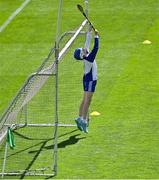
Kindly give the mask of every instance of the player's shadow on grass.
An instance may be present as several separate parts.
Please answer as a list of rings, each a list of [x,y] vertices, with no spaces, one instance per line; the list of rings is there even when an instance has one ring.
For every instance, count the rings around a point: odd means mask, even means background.
[[[77,136],[81,135],[79,134],[75,134],[77,135],[73,135],[69,137],[70,138],[59,143],[58,144],[58,148],[64,148],[70,145],[74,145],[74,144],[78,143],[79,140],[87,138],[85,137],[78,138]],[[52,145],[47,146],[45,145],[41,150],[41,151],[48,150],[52,150],[54,148],[54,144]],[[34,151],[30,151],[27,153],[36,153],[40,150],[35,150]]]
[[[85,137],[78,138],[77,136],[81,135],[79,134],[75,134],[77,135],[70,136],[69,139],[63,141],[59,143],[58,144],[58,148],[64,148],[70,145],[72,145],[78,143],[79,140],[87,138]],[[54,147],[54,145],[49,145],[51,146],[46,146],[43,148],[47,149],[47,150],[55,148]]]

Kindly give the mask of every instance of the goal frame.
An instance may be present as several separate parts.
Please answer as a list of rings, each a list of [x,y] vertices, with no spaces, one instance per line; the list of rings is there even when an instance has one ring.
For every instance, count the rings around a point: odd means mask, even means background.
[[[1,138],[1,132],[0,135],[0,146],[5,139],[6,139],[8,126],[9,127],[13,130],[18,128],[27,127],[55,127],[53,134],[54,139],[54,143],[53,156],[54,156],[53,161],[53,166],[52,173],[48,174],[44,173],[44,169],[37,169],[29,171],[30,170],[19,170],[19,172],[5,172],[7,157],[8,148],[9,148],[8,144],[6,141],[3,163],[2,171],[0,174],[4,179],[4,176],[19,176],[25,173],[25,176],[56,176],[58,171],[57,164],[58,141],[58,127],[75,127],[75,125],[73,124],[60,124],[58,120],[58,71],[58,67],[60,62],[63,58],[69,48],[69,47],[74,41],[79,34],[86,34],[82,30],[86,25],[88,21],[89,20],[84,20],[81,25],[78,29],[77,31],[70,31],[63,33],[59,38],[57,34],[57,38],[55,42],[55,45],[51,50],[48,55],[48,56],[41,65],[36,72],[30,75],[22,87],[18,92],[16,96],[15,96],[2,116],[0,120],[3,122],[4,120],[4,122],[3,126],[6,127],[5,130],[3,138]],[[25,88],[27,84],[32,78],[36,77],[38,76],[44,76],[48,77],[52,76],[55,80],[55,110],[54,123],[36,123],[28,123],[28,118],[27,111],[28,107],[26,102],[24,107],[25,109],[25,123],[17,124],[9,124],[5,123],[5,119],[12,106],[17,100],[21,92],[21,90]],[[42,70],[46,63],[53,54],[55,54],[55,60],[53,65],[55,69],[54,70],[54,74],[53,72],[47,73]],[[72,37],[64,47],[61,51],[59,51],[59,47],[62,40],[70,34],[74,35]],[[88,16],[88,0],[85,0],[86,6],[86,12]]]

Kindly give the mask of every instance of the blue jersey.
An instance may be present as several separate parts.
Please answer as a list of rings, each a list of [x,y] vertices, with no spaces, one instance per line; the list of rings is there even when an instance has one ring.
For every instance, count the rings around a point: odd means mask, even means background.
[[[95,59],[96,55],[98,51],[99,45],[99,37],[96,35],[94,39],[94,46],[91,52],[89,53],[88,54],[85,58],[84,56],[84,72],[83,81],[87,82],[92,81],[96,81],[97,79],[97,65]],[[88,47],[90,43],[90,40],[91,36],[88,32],[85,45],[86,50],[87,48],[88,50]]]

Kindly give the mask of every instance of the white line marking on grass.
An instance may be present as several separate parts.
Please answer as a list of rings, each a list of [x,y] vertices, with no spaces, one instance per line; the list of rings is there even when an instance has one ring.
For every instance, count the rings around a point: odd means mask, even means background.
[[[6,20],[2,26],[0,26],[0,33],[6,28],[9,23],[10,25],[10,23],[23,9],[30,1],[31,0],[25,0],[21,5],[20,7],[16,9],[17,10],[13,12],[10,17]]]

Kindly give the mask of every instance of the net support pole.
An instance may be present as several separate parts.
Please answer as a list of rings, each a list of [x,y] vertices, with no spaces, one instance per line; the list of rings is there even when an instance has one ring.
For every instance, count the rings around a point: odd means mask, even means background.
[[[6,140],[5,151],[4,158],[2,170],[2,178],[4,178],[5,169],[6,165],[7,154],[8,148],[8,144]]]
[[[84,0],[85,4],[85,11],[87,18],[88,16],[88,0]],[[87,121],[88,119],[88,123],[89,125],[90,115],[89,117],[90,110],[88,108]],[[89,25],[87,25],[86,28],[86,32],[88,32]]]
[[[63,0],[59,0],[59,5],[57,21],[56,37],[55,44],[55,82],[56,80],[55,85],[56,83],[55,88],[55,93],[56,91],[55,100],[55,123],[54,136],[53,140],[54,138],[54,147],[53,152],[54,150],[53,157],[54,155],[53,159],[54,159],[53,169],[55,173],[56,176],[57,174],[57,160],[58,156],[57,158],[58,151],[57,153],[58,149],[58,139],[57,141],[58,137],[58,67],[59,51],[59,43],[60,27],[61,16],[62,4]]]
[[[28,122],[28,104],[27,104],[24,106],[25,110],[25,126],[27,126]]]

